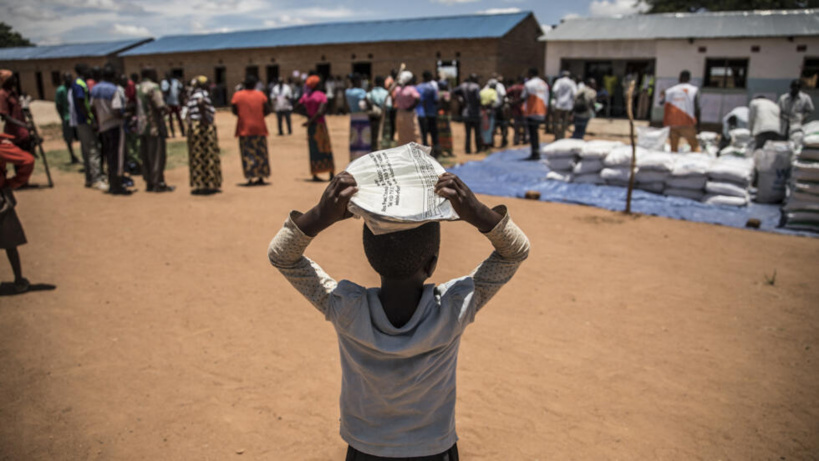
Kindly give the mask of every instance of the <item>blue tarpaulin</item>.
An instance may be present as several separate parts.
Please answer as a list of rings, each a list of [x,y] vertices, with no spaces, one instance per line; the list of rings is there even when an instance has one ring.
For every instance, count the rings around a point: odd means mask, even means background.
[[[448,170],[457,175],[476,193],[499,196],[523,198],[527,190],[538,191],[542,201],[587,205],[615,211],[624,211],[627,192],[626,188],[620,187],[568,183],[544,179],[549,169],[543,161],[525,161],[529,154],[527,148],[494,153],[482,161],[470,162],[453,167]],[[760,230],[771,232],[817,237],[814,233],[794,231],[778,227],[780,220],[780,206],[759,204],[750,201],[749,206],[741,207],[709,205],[684,198],[664,196],[634,189],[632,197],[632,211],[636,213],[743,228],[749,219],[756,218],[761,222]]]

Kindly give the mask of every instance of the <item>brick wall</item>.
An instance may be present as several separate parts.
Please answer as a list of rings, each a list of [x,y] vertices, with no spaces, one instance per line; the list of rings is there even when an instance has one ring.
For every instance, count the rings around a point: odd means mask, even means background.
[[[515,78],[521,75],[526,75],[529,68],[536,67],[543,76],[545,51],[545,43],[537,40],[543,33],[541,28],[534,16],[530,15],[503,37],[499,42],[499,48],[497,56],[499,56],[498,71],[505,78]]]
[[[105,57],[98,57],[96,58],[79,58],[57,59],[42,60],[8,61],[4,62],[0,61],[0,69],[9,69],[19,74],[21,91],[31,96],[36,99],[39,99],[36,76],[37,72],[41,72],[43,87],[43,99],[53,101],[58,84],[54,85],[52,81],[52,72],[62,73],[67,71],[73,74],[76,63],[84,62],[90,66],[104,66],[109,59]]]

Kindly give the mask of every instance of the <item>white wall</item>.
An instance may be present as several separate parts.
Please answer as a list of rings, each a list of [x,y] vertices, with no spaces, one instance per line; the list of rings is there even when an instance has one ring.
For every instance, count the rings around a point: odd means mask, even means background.
[[[722,57],[731,58],[749,58],[748,78],[753,79],[793,79],[799,77],[805,56],[819,56],[819,37],[808,37],[806,38],[795,38],[793,42],[783,38],[733,39],[695,39],[692,44],[685,40],[660,40],[656,42],[657,72],[658,77],[677,77],[682,70],[689,70],[694,78],[704,78],[705,59]],[[796,52],[797,45],[807,45],[807,52]],[[751,52],[751,46],[760,46],[760,52]],[[702,53],[698,51],[700,47],[706,47],[706,52]]]
[[[596,60],[619,59],[654,59],[657,53],[656,48],[657,42],[652,40],[620,40],[616,41],[583,41],[561,42],[546,42],[546,65],[545,74],[552,76],[557,75],[560,71],[560,64],[562,58],[575,59],[592,59]]]

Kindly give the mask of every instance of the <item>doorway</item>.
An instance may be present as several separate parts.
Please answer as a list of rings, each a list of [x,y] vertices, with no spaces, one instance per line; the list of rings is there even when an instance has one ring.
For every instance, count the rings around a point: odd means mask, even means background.
[[[214,76],[212,96],[213,100],[215,106],[225,106],[227,103],[226,76],[226,67],[222,66],[214,67]]]
[[[44,99],[44,87],[42,73],[41,71],[36,71],[35,74],[37,94],[37,99],[43,100]]]
[[[326,82],[331,75],[331,65],[328,63],[316,64],[316,70],[317,74],[322,78],[322,82]]]
[[[453,89],[460,84],[460,63],[456,60],[438,60],[436,68],[439,80],[445,80],[449,83],[450,89]]]
[[[363,78],[361,79],[371,80],[372,75],[372,64],[369,62],[357,62],[352,64],[352,74],[358,74]]]
[[[266,81],[268,86],[272,86],[274,84],[278,81],[280,75],[279,70],[279,65],[268,65],[266,68]]]

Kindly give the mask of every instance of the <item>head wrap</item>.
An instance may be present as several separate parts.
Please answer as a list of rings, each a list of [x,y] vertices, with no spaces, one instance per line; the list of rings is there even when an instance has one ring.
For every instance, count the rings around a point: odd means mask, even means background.
[[[404,70],[400,73],[398,77],[398,83],[401,85],[407,85],[412,80],[413,76],[413,74],[409,71]]]
[[[497,85],[498,81],[498,80],[494,78],[490,78],[487,83],[487,86],[496,85]]]
[[[305,83],[307,87],[311,89],[315,89],[319,84],[321,79],[320,78],[320,77],[316,75],[312,75],[307,78]]]
[[[0,69],[0,86],[2,86],[7,80],[13,76],[13,72],[9,70],[4,69]]]
[[[205,85],[208,83],[208,79],[207,77],[203,75],[200,75],[196,77],[195,76],[194,81],[197,83],[201,85]]]

